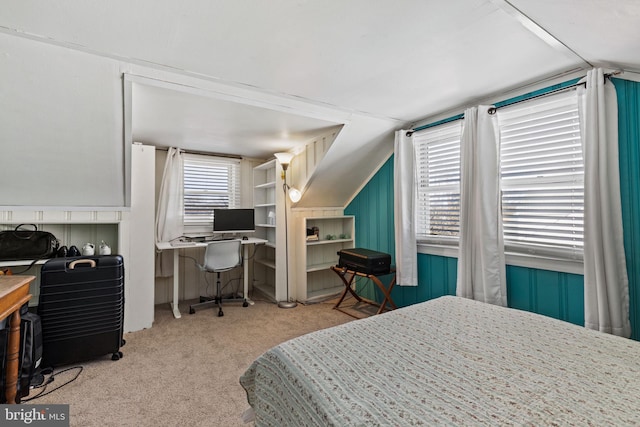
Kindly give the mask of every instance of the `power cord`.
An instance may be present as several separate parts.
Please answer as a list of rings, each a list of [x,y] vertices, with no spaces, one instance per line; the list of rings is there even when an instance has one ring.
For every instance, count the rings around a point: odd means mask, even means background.
[[[21,402],[27,402],[47,395],[53,392],[74,381],[78,378],[80,374],[83,370],[83,366],[76,366],[67,368],[58,372],[54,372],[52,368],[43,369],[40,375],[46,376],[47,375],[51,375],[47,378],[39,385],[31,387],[33,390],[40,389],[42,390],[36,395],[27,399],[22,399]],[[77,370],[78,372],[71,379],[48,391],[47,390],[48,385],[54,381],[56,376],[72,370]]]

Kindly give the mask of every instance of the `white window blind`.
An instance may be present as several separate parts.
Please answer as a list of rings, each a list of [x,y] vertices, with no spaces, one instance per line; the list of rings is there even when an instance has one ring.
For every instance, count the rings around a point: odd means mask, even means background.
[[[583,247],[584,165],[582,153],[577,101],[574,90],[565,92],[499,109],[498,114],[501,139],[501,153],[502,199],[505,245],[507,249],[512,251],[574,259],[581,259]]]
[[[240,160],[228,158],[202,155],[186,154],[184,158],[184,227],[206,227],[210,229],[213,219],[213,210],[217,208],[235,208],[240,206]]]
[[[417,177],[418,182],[416,222],[416,239],[423,241],[431,241],[443,243],[447,241],[456,241],[459,231],[460,195],[460,142],[462,126],[462,120],[452,122],[426,129],[414,134],[414,144],[416,153]]]

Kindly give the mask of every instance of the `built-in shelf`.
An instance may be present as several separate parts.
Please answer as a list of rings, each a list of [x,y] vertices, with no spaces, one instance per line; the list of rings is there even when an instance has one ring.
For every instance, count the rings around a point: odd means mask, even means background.
[[[102,241],[106,242],[112,249],[113,254],[129,255],[122,245],[128,234],[128,213],[124,211],[86,210],[77,211],[52,209],[48,210],[28,210],[10,210],[0,211],[0,230],[14,230],[19,224],[34,224],[39,231],[46,231],[52,233],[58,241],[60,246],[76,246],[80,251],[86,243],[93,243],[97,248]],[[0,261],[0,267],[11,269],[13,274],[28,274],[33,275],[37,278],[30,284],[30,292],[33,296],[29,302],[30,306],[37,306],[39,299],[40,277],[40,268],[50,259],[39,259],[35,261],[31,259]],[[29,230],[33,228],[26,225],[25,230]]]
[[[28,266],[32,264],[34,260],[17,260],[15,261],[0,261],[0,267],[22,266]],[[41,265],[48,261],[48,259],[39,259],[33,264],[37,265]]]
[[[275,302],[276,300],[274,291],[274,287],[271,284],[259,281],[254,281],[253,285],[254,289],[255,290],[256,290],[262,294],[269,299]]]
[[[344,285],[341,284],[333,287],[324,288],[317,291],[313,291],[307,292],[307,297],[306,302],[310,303],[321,300],[325,300],[339,295],[344,289]]]
[[[256,279],[254,285],[260,292],[277,301],[284,300],[286,296],[285,254],[284,211],[285,207],[283,191],[280,191],[281,178],[278,172],[281,168],[276,159],[258,165],[253,170],[253,187],[255,220],[256,228],[254,236],[267,240],[266,244],[257,246],[253,274]]]
[[[325,240],[311,241],[307,241],[306,244],[310,246],[315,245],[334,244],[348,242],[353,242],[353,239],[349,238],[350,239],[339,239]]]
[[[268,182],[260,184],[255,185],[256,190],[257,189],[260,189],[275,188],[276,183],[274,182],[276,181],[270,181],[272,182]]]
[[[255,262],[262,265],[266,266],[272,269],[275,269],[276,267],[275,261],[271,259],[261,258],[263,259],[256,259]]]
[[[331,211],[327,211],[327,216],[309,216],[299,215],[299,225],[297,231],[298,235],[299,249],[296,254],[296,297],[300,302],[307,303],[317,299],[328,298],[344,289],[344,285],[338,275],[329,268],[338,264],[338,252],[343,249],[354,247],[355,237],[355,221],[354,216],[336,215]],[[319,240],[306,240],[308,234],[314,228],[318,229]],[[326,236],[336,236],[327,240]],[[311,212],[317,214],[315,210]]]
[[[307,265],[306,269],[307,273],[318,271],[326,270],[335,265],[337,264],[334,262],[329,262],[327,263],[317,264],[311,265]]]

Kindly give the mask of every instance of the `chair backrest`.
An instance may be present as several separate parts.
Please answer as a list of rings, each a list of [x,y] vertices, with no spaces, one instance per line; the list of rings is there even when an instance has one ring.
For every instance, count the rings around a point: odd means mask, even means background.
[[[208,244],[205,251],[204,260],[204,268],[208,271],[214,271],[212,272],[228,270],[240,265],[242,263],[241,246],[241,240],[222,240],[218,241],[213,241]]]

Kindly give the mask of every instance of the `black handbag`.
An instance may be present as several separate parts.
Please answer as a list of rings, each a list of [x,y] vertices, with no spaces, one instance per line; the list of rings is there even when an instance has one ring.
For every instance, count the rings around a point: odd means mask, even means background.
[[[45,259],[55,257],[59,246],[59,242],[52,233],[43,231],[38,231],[36,224],[20,224],[13,230],[0,231],[0,261],[29,260]],[[21,228],[25,226],[30,226],[34,229],[27,230]]]

